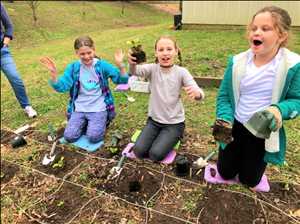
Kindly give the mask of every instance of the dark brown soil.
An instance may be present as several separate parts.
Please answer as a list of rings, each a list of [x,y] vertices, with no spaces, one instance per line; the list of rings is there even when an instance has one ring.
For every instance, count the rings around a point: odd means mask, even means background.
[[[298,185],[287,185],[284,183],[280,183],[276,182],[270,184],[271,189],[270,192],[266,193],[258,193],[258,198],[262,199],[264,201],[279,208],[283,211],[284,211],[288,214],[292,213],[298,209],[300,208],[300,186]],[[269,211],[268,211],[266,216],[267,216],[269,223],[289,223],[291,220],[287,217],[270,206],[266,205]],[[294,217],[300,224],[300,217]]]
[[[112,224],[117,223],[115,224],[127,223],[125,224],[136,223],[144,223],[145,213],[144,209],[138,208],[134,206],[119,200],[115,200],[107,196],[103,195],[102,197],[94,200],[87,206],[83,209],[78,218],[75,219],[73,223],[79,224],[86,223],[97,223],[101,224],[103,223]],[[91,221],[94,220],[94,222]]]
[[[103,190],[108,193],[112,193],[117,196],[125,199],[125,200],[143,205],[147,204],[146,203],[153,195],[160,188],[162,175],[158,173],[152,172],[144,168],[133,167],[125,166],[120,174],[119,178],[112,180],[107,180],[107,175],[96,174],[94,178],[102,178],[103,180],[100,184],[98,180],[98,182],[95,186],[98,190]],[[104,173],[108,174],[111,167],[107,169],[109,167],[102,167]]]
[[[50,152],[50,145],[48,151],[41,151],[37,157],[37,158],[33,163],[33,167],[43,172],[48,174],[52,174],[58,177],[63,177],[75,167],[82,161],[86,158],[82,155],[73,151],[68,150],[63,147],[57,146],[55,152],[56,156],[54,161],[49,165],[45,166],[41,163],[45,155]],[[63,165],[64,166],[60,167],[53,168],[53,165],[59,161],[63,156]]]
[[[13,132],[2,129],[1,130],[1,144],[10,144],[10,143],[14,137],[18,136],[14,133]]]
[[[209,223],[232,224],[265,223],[263,222],[253,222],[254,220],[259,219],[264,217],[263,212],[255,200],[242,195],[236,194],[229,192],[221,191],[218,186],[213,185],[209,187],[206,191],[202,200],[198,204],[198,210],[203,209],[201,215],[199,219],[201,223]]]
[[[41,162],[45,154],[49,153],[51,145],[48,141],[46,136],[33,131],[31,135],[40,142],[49,145],[49,150],[39,151],[30,159],[28,165],[38,170],[54,177],[65,177],[67,173],[71,174],[67,179],[70,183],[64,182],[61,188],[58,188],[60,180],[40,175],[35,172],[21,171],[17,165],[1,160],[1,172],[5,175],[1,179],[1,185],[4,189],[0,197],[9,197],[14,203],[22,206],[24,202],[39,201],[39,203],[29,207],[26,211],[28,215],[23,215],[23,219],[18,219],[17,223],[66,223],[73,219],[72,223],[144,223],[146,219],[146,212],[144,208],[137,207],[127,202],[142,206],[146,206],[156,211],[148,211],[147,222],[154,224],[185,223],[184,220],[194,223],[228,223],[232,224],[237,223],[241,224],[252,223],[258,224],[267,223],[277,224],[285,223],[300,222],[296,217],[290,217],[300,206],[300,187],[293,185],[286,186],[282,183],[271,183],[271,191],[267,193],[251,193],[241,186],[237,186],[238,190],[234,192],[235,187],[224,185],[207,185],[203,178],[203,170],[191,170],[190,175],[178,178],[175,172],[175,163],[166,165],[145,160],[125,160],[122,171],[119,177],[109,181],[108,176],[111,168],[116,165],[122,150],[129,141],[129,136],[120,141],[118,146],[120,150],[118,154],[112,155],[109,151],[109,143],[90,157],[86,154],[80,154],[67,145],[57,145],[57,162],[63,155],[65,164],[60,168],[54,168],[50,166],[43,166]],[[182,145],[180,154],[186,156],[190,164],[199,157],[189,153],[192,147],[198,148],[191,139],[184,139]],[[8,137],[12,133],[1,132],[1,140]],[[210,144],[207,139],[203,141],[205,147]],[[201,156],[207,154],[209,150],[201,152]],[[18,210],[14,206],[12,210],[15,214]],[[250,196],[243,195],[243,191]],[[36,218],[36,222],[31,220]]]
[[[202,192],[203,190],[201,186],[194,184],[188,183],[184,181],[166,177],[164,183],[164,185],[156,200],[155,200],[153,209],[174,217],[168,217],[168,219],[164,218],[160,215],[154,215],[152,222],[155,223],[167,223],[166,220],[172,220],[172,223],[183,223],[178,219],[176,217],[196,223],[198,213],[200,209],[196,206],[197,201],[202,199]]]
[[[198,209],[202,210],[201,215],[199,219],[201,223],[239,224],[258,223],[270,223],[275,224],[290,223],[292,220],[282,213],[270,206],[263,202],[257,201],[255,195],[250,197],[234,192],[226,191],[226,189],[221,188],[217,185],[209,185],[202,200],[198,201]],[[295,207],[297,203],[299,207],[299,192],[291,190],[290,194],[286,194],[286,197],[281,202],[281,203],[285,200],[291,202]],[[278,193],[275,187],[270,193],[263,193],[264,197],[263,201],[266,201],[265,198],[270,198],[271,195]],[[270,204],[279,207],[273,202],[271,197]],[[295,187],[291,185],[291,189],[295,189]],[[287,209],[282,208],[282,212]],[[288,214],[290,211],[284,211]]]
[[[36,206],[31,210],[31,216],[43,222],[50,223],[65,223],[71,219],[80,209],[93,195],[83,190],[81,187],[71,184],[65,182],[59,191]]]
[[[1,160],[1,184],[3,184],[9,182],[19,170],[19,167],[17,165],[9,163],[5,161]]]

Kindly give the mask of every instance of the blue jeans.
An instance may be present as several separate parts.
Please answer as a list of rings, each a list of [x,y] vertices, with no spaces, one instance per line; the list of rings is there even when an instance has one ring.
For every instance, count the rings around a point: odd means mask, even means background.
[[[8,48],[9,47],[4,47],[2,48],[1,49],[1,69],[6,76],[12,87],[14,91],[16,97],[18,101],[22,108],[26,108],[25,107],[30,105],[29,100],[26,93],[25,87],[19,73],[18,72],[15,64],[11,54]]]
[[[86,129],[86,133],[85,133],[87,137],[91,143],[96,143],[104,139],[106,128],[107,115],[107,111],[102,111],[104,112],[74,112],[72,113],[65,130],[64,135],[65,140],[72,143],[78,140]]]

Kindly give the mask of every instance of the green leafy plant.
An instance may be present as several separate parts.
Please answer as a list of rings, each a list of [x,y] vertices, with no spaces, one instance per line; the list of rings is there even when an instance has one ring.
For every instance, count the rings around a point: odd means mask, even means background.
[[[130,45],[132,53],[131,55],[136,58],[136,63],[139,64],[143,62],[146,62],[146,53],[143,51],[142,46],[142,45],[139,39],[133,39],[135,40],[131,40],[127,41],[127,44]]]
[[[136,38],[137,39],[129,40],[126,42],[129,46],[130,45],[131,48],[135,48],[136,49],[141,48],[142,45],[141,44],[140,39]]]
[[[112,154],[114,155],[118,153],[119,149],[116,147],[110,147],[109,149]]]
[[[60,168],[64,167],[64,157],[63,156],[61,157],[60,158],[57,162],[52,165],[52,168]]]

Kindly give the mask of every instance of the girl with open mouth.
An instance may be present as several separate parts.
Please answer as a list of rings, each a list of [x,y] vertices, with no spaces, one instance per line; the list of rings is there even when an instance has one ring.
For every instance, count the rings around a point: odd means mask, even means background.
[[[291,25],[291,19],[287,11],[278,7],[272,6],[268,6],[258,11],[253,17],[248,27],[248,38],[250,49],[231,58],[222,81],[217,99],[216,113],[217,119],[232,125],[232,137],[233,141],[229,143],[220,142],[217,170],[219,179],[210,181],[216,183],[225,183],[229,180],[236,180],[256,191],[269,191],[269,186],[266,177],[264,174],[268,162],[277,165],[281,165],[285,162],[286,142],[286,138],[282,122],[284,120],[294,119],[300,114],[300,55],[289,50],[286,47],[289,35],[289,29]],[[265,129],[258,129],[261,125],[261,121],[253,119],[258,115],[264,118],[267,125]],[[264,136],[263,130],[270,133],[269,138],[262,138],[258,136]]]

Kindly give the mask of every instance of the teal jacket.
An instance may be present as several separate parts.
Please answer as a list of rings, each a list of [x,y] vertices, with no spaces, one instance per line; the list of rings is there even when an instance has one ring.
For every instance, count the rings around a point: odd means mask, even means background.
[[[113,97],[111,92],[109,88],[109,77],[115,84],[128,83],[128,75],[121,75],[119,69],[112,65],[106,61],[101,59],[102,60],[98,60],[94,67],[95,71],[99,78],[100,83],[100,87],[105,98],[104,100],[108,114],[107,124],[114,119],[116,115],[115,110]],[[59,77],[58,81],[54,83],[53,81],[49,80],[49,84],[58,92],[65,92],[69,91],[70,95],[70,98],[67,110],[67,115],[69,119],[71,114],[75,109],[75,101],[78,97],[80,81],[79,83],[80,64],[81,66],[80,61],[71,62],[66,68],[63,75]]]
[[[281,112],[283,121],[296,118],[300,112],[300,55],[292,52],[285,48],[283,48],[283,58],[280,63],[276,76],[272,93],[272,105],[276,106]],[[241,53],[229,59],[227,68],[218,93],[216,107],[216,114],[217,118],[223,119],[232,123],[233,123],[235,110],[239,97],[240,82],[246,70],[247,57],[250,50]],[[265,140],[265,149],[273,149],[267,151],[274,151],[274,153],[266,152],[264,159],[266,162],[280,165],[285,161],[286,143],[286,137],[284,127],[282,127],[276,132],[272,132],[270,138]],[[221,149],[225,149],[226,144],[220,142]]]

